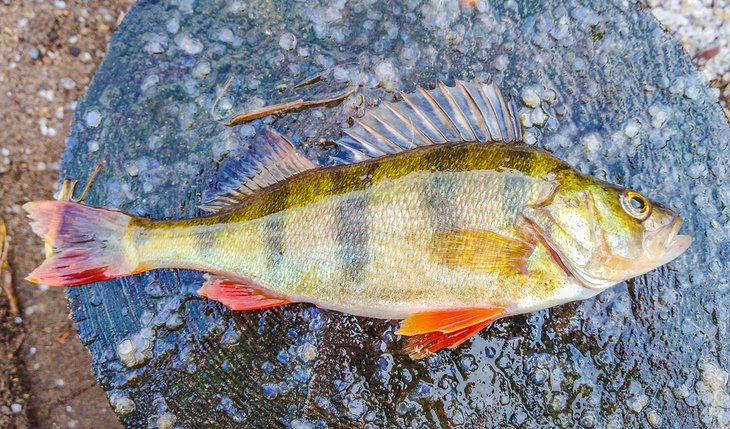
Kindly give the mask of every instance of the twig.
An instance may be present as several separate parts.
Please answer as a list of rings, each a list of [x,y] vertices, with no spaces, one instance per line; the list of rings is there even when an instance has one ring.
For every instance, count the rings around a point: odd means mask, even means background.
[[[223,120],[223,118],[216,118],[215,109],[217,105],[222,98],[228,91],[234,79],[234,76],[232,76],[227,79],[220,93],[216,98],[210,109],[210,116],[214,118],[215,121],[219,122]]]
[[[9,244],[7,237],[7,229],[4,220],[0,217],[0,282],[3,291],[8,298],[10,309],[13,316],[18,316],[20,313],[19,300],[15,289],[13,283],[11,268],[8,262]]]
[[[341,101],[353,94],[356,90],[358,86],[352,86],[346,90],[324,99],[314,100],[308,100],[300,99],[293,101],[278,104],[250,110],[236,116],[224,125],[228,126],[235,126],[268,116],[285,113],[295,110],[303,109],[325,105]]]

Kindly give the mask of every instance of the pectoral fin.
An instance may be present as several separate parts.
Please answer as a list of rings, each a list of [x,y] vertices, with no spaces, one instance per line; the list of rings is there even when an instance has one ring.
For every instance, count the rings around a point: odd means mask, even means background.
[[[526,261],[534,250],[535,245],[531,237],[511,238],[488,230],[472,229],[455,229],[434,233],[430,251],[432,260],[453,269],[465,269],[477,271],[503,271],[527,273]]]
[[[483,329],[492,322],[503,316],[506,312],[505,308],[496,307],[494,308],[477,308],[432,312],[415,313],[401,322],[401,327],[396,333],[400,335],[413,336],[407,340],[405,350],[413,359],[419,359],[427,356],[443,348],[455,348]]]
[[[220,302],[233,310],[248,310],[259,309],[283,305],[291,303],[292,302],[282,297],[278,297],[259,285],[245,279],[237,278],[229,278],[222,276],[212,274],[208,274],[205,281],[202,286],[197,292],[202,296]]]

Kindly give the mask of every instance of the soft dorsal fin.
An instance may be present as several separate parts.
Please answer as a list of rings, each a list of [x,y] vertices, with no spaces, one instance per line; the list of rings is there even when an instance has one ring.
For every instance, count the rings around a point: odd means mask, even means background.
[[[296,150],[294,146],[285,138],[271,129],[265,129],[260,135],[255,138],[253,143],[255,150],[249,153],[232,154],[222,162],[215,176],[215,188],[204,191],[201,208],[209,212],[216,212],[223,208],[236,204],[255,192],[300,173],[317,167],[314,163]]]
[[[401,93],[402,101],[384,102],[355,121],[351,127],[343,130],[345,135],[338,143],[343,152],[342,162],[354,162],[388,155],[423,146],[438,144],[462,142],[518,142],[523,139],[516,108],[513,102],[507,102],[496,85],[456,80],[455,87],[448,87],[440,81],[433,90],[426,90],[420,87],[412,94]]]

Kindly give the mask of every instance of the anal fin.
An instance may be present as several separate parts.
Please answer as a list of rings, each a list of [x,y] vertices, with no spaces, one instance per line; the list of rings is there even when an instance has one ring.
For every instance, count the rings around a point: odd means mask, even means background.
[[[499,307],[492,308],[477,308],[415,313],[402,321],[400,329],[395,334],[411,336],[407,341],[405,350],[413,359],[421,359],[443,348],[455,348],[463,343],[497,319],[505,315],[506,309]]]
[[[285,298],[276,296],[261,286],[242,278],[230,278],[213,274],[207,274],[206,279],[201,288],[197,291],[200,295],[212,300],[220,302],[233,310],[253,310],[289,304],[292,302]]]

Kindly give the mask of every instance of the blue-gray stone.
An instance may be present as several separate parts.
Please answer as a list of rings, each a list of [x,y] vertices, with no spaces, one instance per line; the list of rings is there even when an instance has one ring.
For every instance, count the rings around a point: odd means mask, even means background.
[[[423,0],[201,1],[140,1],[126,16],[83,100],[79,102],[63,160],[62,175],[86,179],[97,162],[106,163],[86,202],[159,219],[199,216],[200,196],[225,154],[247,144],[266,125],[289,137],[309,157],[325,163],[335,150],[319,141],[336,140],[348,118],[373,101],[393,99],[395,91],[457,79],[493,80],[514,95],[526,124],[530,143],[546,148],[583,171],[635,189],[681,212],[695,243],[680,259],[591,299],[500,321],[460,347],[415,362],[404,355],[391,323],[292,305],[267,310],[235,313],[194,293],[203,279],[198,272],[162,270],[67,290],[80,335],[92,353],[94,371],[127,427],[146,427],[148,420],[183,427],[507,427],[644,427],[661,422],[672,427],[710,428],[728,424],[727,372],[730,367],[728,277],[730,187],[727,183],[730,128],[717,102],[677,42],[642,7],[630,0],[540,0],[453,2]],[[358,93],[344,103],[260,120],[237,130],[217,121],[249,108],[338,91],[352,84],[360,85]],[[297,90],[293,86],[322,72],[325,81]],[[210,108],[230,77],[233,85],[215,110]]]

